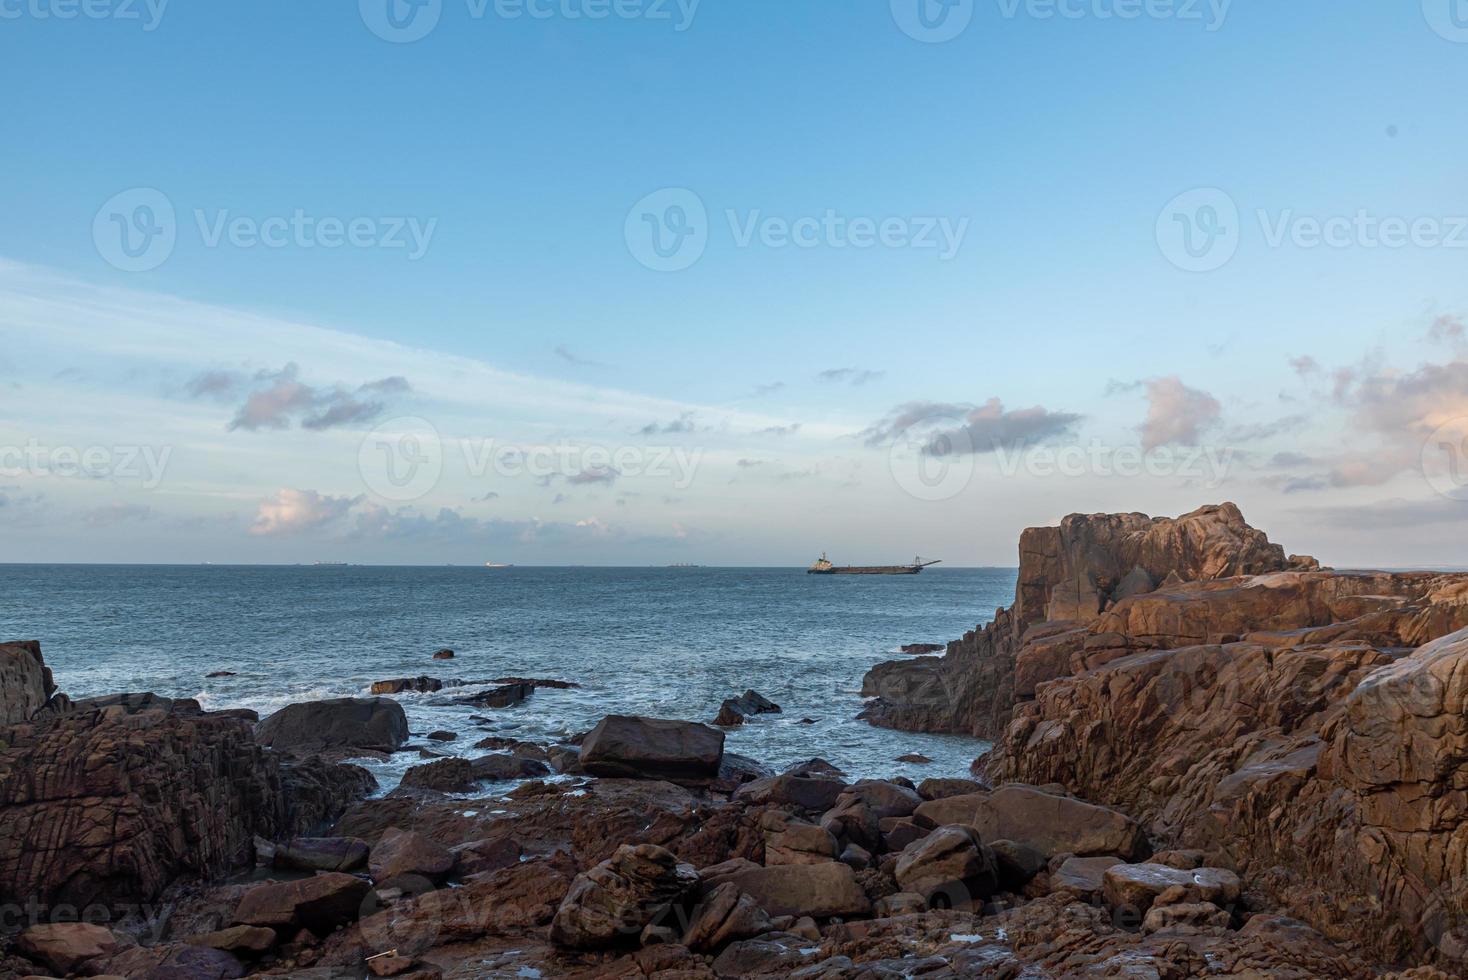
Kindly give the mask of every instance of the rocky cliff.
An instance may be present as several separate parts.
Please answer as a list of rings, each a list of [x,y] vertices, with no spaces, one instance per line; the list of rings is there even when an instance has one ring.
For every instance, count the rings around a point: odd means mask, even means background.
[[[23,722],[43,707],[55,689],[49,669],[45,667],[38,641],[17,641],[0,644],[0,726]]]
[[[25,721],[0,728],[0,901],[83,907],[153,900],[176,878],[212,878],[251,859],[254,837],[298,834],[323,821],[371,788],[372,778],[363,770],[311,761],[289,766],[255,742],[252,716],[246,712],[206,713],[195,702],[144,695],[121,695],[73,704],[60,696],[40,710],[25,710]],[[34,705],[36,686],[23,687],[18,698],[6,678],[7,704]],[[47,679],[37,644],[8,644],[0,652],[22,649]]]
[[[994,621],[949,644],[945,656],[880,663],[864,680],[863,695],[874,699],[863,716],[875,724],[908,730],[965,733],[991,739],[1004,730],[1015,700],[1032,697],[1035,685],[1053,670],[1042,662],[1059,656],[1081,625],[1091,623],[1119,601],[1179,583],[1318,567],[1313,558],[1287,557],[1283,549],[1247,523],[1236,504],[1207,506],[1178,518],[1152,518],[1142,514],[1071,515],[1057,527],[1030,528],[1020,536],[1019,571],[1014,606],[997,612]],[[1028,665],[1020,667],[1021,654],[1028,654]]]
[[[1132,515],[1080,517],[1023,535],[1017,603],[988,626],[949,646],[946,657],[881,666],[868,677],[873,720],[892,725],[967,731],[992,738],[996,746],[975,768],[991,780],[1053,785],[1136,815],[1158,846],[1196,848],[1253,883],[1260,904],[1288,911],[1338,941],[1361,943],[1383,961],[1461,964],[1468,958],[1468,756],[1468,575],[1321,571],[1312,559],[1290,559],[1229,504],[1168,521]]]

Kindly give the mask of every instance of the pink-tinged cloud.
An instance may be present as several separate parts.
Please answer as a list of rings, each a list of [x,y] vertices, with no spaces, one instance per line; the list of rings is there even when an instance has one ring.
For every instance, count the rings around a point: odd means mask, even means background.
[[[1150,450],[1165,445],[1199,445],[1204,432],[1219,421],[1222,411],[1221,403],[1207,392],[1187,386],[1177,375],[1151,379],[1146,382],[1146,390],[1149,407],[1146,419],[1140,428],[1144,449]]]
[[[274,498],[260,503],[254,521],[249,530],[251,535],[268,536],[298,534],[324,528],[342,519],[354,506],[363,501],[364,497],[336,497],[321,494],[313,490],[282,488]]]

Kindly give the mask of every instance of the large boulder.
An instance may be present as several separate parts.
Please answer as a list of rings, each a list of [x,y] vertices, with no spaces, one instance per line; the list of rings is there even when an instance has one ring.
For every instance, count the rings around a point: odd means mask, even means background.
[[[726,879],[741,891],[746,893],[771,916],[806,915],[818,918],[863,915],[871,911],[870,899],[860,885],[852,868],[838,861],[818,864],[756,867],[734,873]]]
[[[929,903],[952,908],[965,908],[994,894],[998,887],[998,874],[994,856],[971,827],[956,825],[939,828],[926,837],[909,845],[897,862],[894,875],[902,890],[922,895]]]
[[[768,915],[752,897],[740,892],[736,885],[725,883],[713,889],[695,908],[682,938],[682,944],[697,952],[710,952],[721,948],[731,942],[751,938],[771,931],[773,927]]]
[[[724,747],[724,734],[701,724],[641,717],[612,715],[604,718],[582,741],[579,764],[586,773],[600,776],[663,779],[680,782],[713,780],[718,775]]]
[[[399,702],[385,698],[342,698],[293,704],[281,709],[260,722],[256,729],[256,738],[261,743],[283,753],[299,756],[318,754],[347,757],[355,753],[389,753],[397,751],[410,737],[406,716]]]
[[[578,948],[597,948],[635,939],[698,884],[698,873],[689,865],[680,864],[670,851],[653,844],[624,845],[610,858],[576,877],[555,915],[551,930],[551,938],[561,945]]]
[[[1160,896],[1170,891],[1184,902],[1207,902],[1220,906],[1228,905],[1238,900],[1242,885],[1236,874],[1225,869],[1207,867],[1189,870],[1183,870],[1157,864],[1118,864],[1106,869],[1103,874],[1103,892],[1108,903],[1115,908],[1123,908],[1145,914]]]
[[[325,871],[348,872],[357,870],[366,865],[369,853],[369,846],[364,840],[351,837],[331,838],[296,838],[274,847],[271,856],[271,865],[277,868],[313,871]]]
[[[369,860],[369,869],[373,879],[379,886],[400,880],[421,879],[439,881],[453,869],[456,859],[454,854],[446,847],[417,832],[390,828],[372,848]]]
[[[127,945],[110,930],[100,925],[80,922],[34,924],[21,932],[16,941],[16,948],[27,957],[64,975],[74,974],[86,963],[114,953]]]
[[[261,884],[243,893],[232,916],[235,924],[273,928],[279,930],[307,928],[319,935],[326,935],[343,925],[355,921],[361,914],[372,886],[365,880],[352,875],[330,872],[299,880]]]
[[[0,727],[26,721],[44,705],[55,689],[49,668],[45,666],[41,653],[40,644],[36,641],[16,641],[0,644]]]
[[[779,865],[816,864],[835,860],[840,852],[837,840],[827,829],[798,819],[783,811],[770,809],[761,816],[760,825],[765,838],[765,863],[770,866]]]
[[[811,812],[825,812],[833,807],[849,784],[839,777],[816,774],[787,774],[754,780],[741,786],[733,796],[736,801],[757,805],[792,806]]]
[[[317,765],[302,783],[275,756],[256,745],[250,720],[231,713],[204,713],[196,702],[130,695],[41,712],[29,723],[9,727],[0,739],[0,901],[26,895],[47,906],[153,901],[176,877],[217,878],[251,861],[254,838],[280,839],[304,833],[333,816],[352,786],[359,792],[372,780],[359,770]],[[317,791],[295,798],[292,791],[309,783]],[[344,780],[329,775],[341,768]]]
[[[1116,855],[1128,858],[1143,857],[1146,841],[1138,823],[1124,813],[1032,786],[1009,784],[995,790],[925,802],[917,808],[915,816],[934,825],[962,824],[974,827],[985,840],[1006,839],[1027,845],[1048,856],[1064,853],[1083,856]]]

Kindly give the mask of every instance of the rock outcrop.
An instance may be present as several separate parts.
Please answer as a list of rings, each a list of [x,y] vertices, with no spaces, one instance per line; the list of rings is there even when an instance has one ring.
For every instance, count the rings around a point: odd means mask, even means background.
[[[687,781],[707,781],[717,777],[724,750],[724,734],[715,729],[695,723],[613,715],[603,719],[583,740],[580,752],[580,766],[586,772],[597,775]]]
[[[1072,658],[1077,628],[1092,622],[1120,601],[1181,582],[1216,580],[1317,566],[1313,559],[1290,558],[1262,532],[1248,525],[1236,504],[1210,505],[1175,519],[1133,514],[1071,515],[1057,527],[1030,528],[1021,534],[1015,603],[997,612],[992,622],[949,644],[945,655],[881,663],[864,678],[862,696],[873,699],[861,716],[874,724],[906,730],[962,733],[992,739],[1005,729],[1015,701],[1029,696],[1046,671],[1027,670],[1017,662],[1024,659],[1049,663]]]
[[[44,706],[55,689],[50,670],[45,666],[39,643],[35,641],[16,641],[0,644],[0,727],[26,721]]]

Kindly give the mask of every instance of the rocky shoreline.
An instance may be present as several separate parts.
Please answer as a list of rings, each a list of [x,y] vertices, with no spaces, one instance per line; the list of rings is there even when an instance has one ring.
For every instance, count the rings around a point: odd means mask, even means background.
[[[0,645],[0,976],[239,977],[749,977],[1421,977],[1468,977],[1468,767],[1468,575],[1324,571],[1313,559],[1288,556],[1228,503],[1174,519],[1094,514],[1023,533],[1015,604],[935,657],[921,644],[866,676],[867,720],[893,728],[972,734],[994,742],[969,779],[852,780],[818,758],[779,774],[727,751],[718,726],[616,715],[563,745],[485,737],[474,760],[433,752],[453,731],[414,741],[398,702],[382,696],[293,705],[263,720],[246,711],[203,712],[196,702],[133,694],[73,702],[56,691],[37,642]],[[387,796],[353,760],[407,751],[424,757]],[[506,677],[475,708],[500,711],[561,682]],[[724,703],[721,723],[753,723],[777,707],[751,691]],[[383,692],[423,690],[432,677],[383,682]],[[515,789],[472,800],[454,796],[513,781]]]

